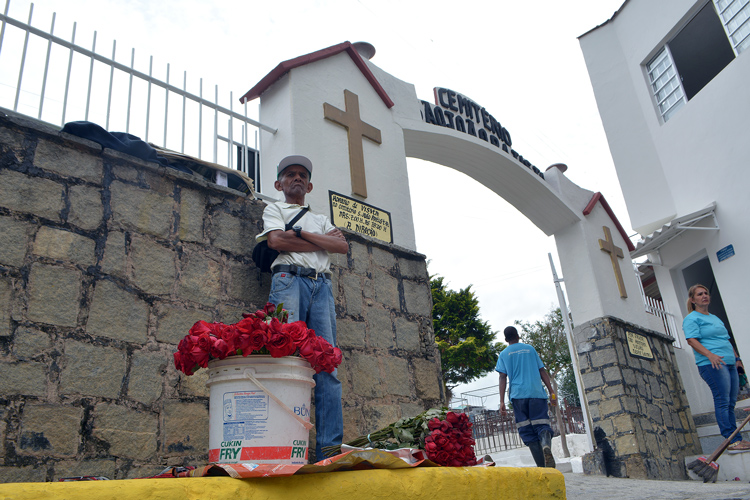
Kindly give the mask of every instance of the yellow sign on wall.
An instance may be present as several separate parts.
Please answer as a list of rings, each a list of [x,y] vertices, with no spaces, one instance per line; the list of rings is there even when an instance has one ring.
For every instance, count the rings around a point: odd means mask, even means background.
[[[630,354],[639,357],[652,360],[654,357],[649,344],[647,337],[630,331],[626,331],[627,340]]]
[[[391,213],[362,202],[329,190],[330,207],[332,224],[340,228],[345,228],[361,234],[381,240],[388,243],[393,243],[392,234]]]

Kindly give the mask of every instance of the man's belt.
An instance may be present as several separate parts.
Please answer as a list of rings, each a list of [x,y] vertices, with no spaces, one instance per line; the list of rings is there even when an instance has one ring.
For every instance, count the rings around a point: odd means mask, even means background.
[[[324,277],[331,280],[331,273],[318,273],[314,268],[310,268],[302,267],[294,265],[277,265],[272,268],[272,275],[280,272],[284,273],[288,273],[296,276],[303,277],[309,277],[313,279],[317,279],[319,277]]]

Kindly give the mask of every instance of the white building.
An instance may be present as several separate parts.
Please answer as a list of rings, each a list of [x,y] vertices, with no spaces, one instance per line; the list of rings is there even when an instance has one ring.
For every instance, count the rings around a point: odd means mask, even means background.
[[[680,325],[686,312],[687,288],[696,283],[707,285],[712,295],[711,312],[722,318],[733,336],[740,354],[750,360],[750,226],[750,198],[745,171],[750,165],[750,49],[750,0],[627,0],[610,19],[579,38],[606,134],[633,227],[642,235],[631,257],[641,262],[646,255],[653,268],[659,294]],[[693,414],[714,411],[710,392],[695,369],[693,353],[678,325],[682,348],[675,351]]]

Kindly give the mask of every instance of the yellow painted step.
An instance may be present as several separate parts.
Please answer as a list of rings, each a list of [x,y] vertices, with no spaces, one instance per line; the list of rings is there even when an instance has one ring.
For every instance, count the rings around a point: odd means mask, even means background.
[[[291,500],[295,499],[314,500],[404,499],[413,500],[441,500],[566,499],[565,486],[563,474],[554,469],[499,467],[450,468],[446,467],[419,467],[414,469],[347,471],[271,478],[237,479],[224,477],[144,479],[77,482],[35,483],[0,483],[0,500],[244,500]]]

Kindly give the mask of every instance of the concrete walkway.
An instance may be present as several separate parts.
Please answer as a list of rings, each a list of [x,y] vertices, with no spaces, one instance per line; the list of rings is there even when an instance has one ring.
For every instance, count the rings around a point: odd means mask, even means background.
[[[586,452],[586,440],[584,435],[568,435],[568,446],[573,458],[563,458],[558,437],[553,440],[553,451],[557,464],[557,469],[562,472],[565,480],[567,499],[572,500],[728,500],[750,500],[750,484],[747,480],[739,481],[720,481],[716,483],[708,484],[695,480],[674,481],[646,480],[587,475],[577,472],[582,471],[579,457]],[[499,467],[536,467],[527,447],[517,449],[490,454]],[[735,472],[730,463],[721,463],[720,477],[734,477]],[[726,455],[721,458],[736,461],[746,459],[750,461],[750,453],[735,455]]]
[[[750,499],[750,483],[744,482],[725,482],[705,484],[701,482],[689,480],[681,481],[668,481],[644,480],[595,476],[573,473],[564,473],[567,499],[572,500],[677,500],[709,500]]]

